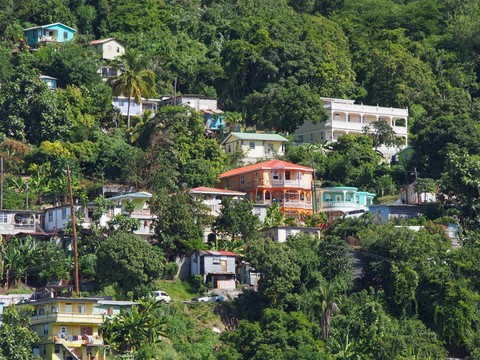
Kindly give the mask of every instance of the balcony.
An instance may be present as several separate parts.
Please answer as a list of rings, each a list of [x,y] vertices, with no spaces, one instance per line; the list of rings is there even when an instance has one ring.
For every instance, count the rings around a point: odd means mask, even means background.
[[[57,344],[62,344],[67,347],[72,348],[81,347],[82,345],[97,346],[104,346],[103,338],[97,335],[88,335],[84,334],[78,335],[74,335],[54,334],[54,342]]]
[[[56,36],[51,36],[43,35],[38,38],[38,42],[58,42],[58,40]]]
[[[31,317],[31,321],[32,325],[34,325],[48,322],[52,322],[70,324],[92,324],[96,325],[102,323],[103,323],[103,314],[81,313],[68,313],[46,312],[45,314],[36,315]]]
[[[303,201],[297,200],[299,201],[275,201],[280,207],[284,208],[305,209],[312,209],[312,202],[310,201]],[[261,200],[256,202],[256,204],[265,205],[270,205],[274,202],[270,200]]]
[[[363,209],[366,207],[365,206],[354,202],[344,201],[328,201],[330,202],[325,202],[321,203],[321,209],[336,209],[340,210],[345,209],[350,210],[359,209]]]

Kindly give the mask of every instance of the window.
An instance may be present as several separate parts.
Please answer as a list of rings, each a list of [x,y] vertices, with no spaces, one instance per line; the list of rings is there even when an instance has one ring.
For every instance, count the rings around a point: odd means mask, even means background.
[[[240,184],[244,184],[245,183],[245,179],[243,175],[241,176],[240,177]]]
[[[48,335],[49,331],[49,329],[48,324],[44,324],[43,327],[43,335]]]
[[[313,142],[313,133],[310,133],[310,141]]]
[[[2,212],[1,214],[0,212],[0,223],[7,223],[7,213]]]
[[[67,211],[66,208],[62,208],[61,212],[62,210],[62,218],[63,220],[66,219],[66,215]]]
[[[267,190],[265,193],[265,200],[270,200],[271,199],[270,194],[269,190],[268,192]]]
[[[272,177],[274,180],[278,180],[280,179],[279,174],[279,172],[277,171],[273,171],[272,176]]]
[[[351,120],[351,115],[347,115],[347,122],[350,122]]]
[[[68,313],[72,313],[72,304],[70,303],[66,303],[65,306],[65,312]]]
[[[232,149],[231,151],[231,145],[229,144],[227,148],[228,149],[227,152],[230,153],[231,153]]]
[[[86,305],[84,304],[78,304],[77,309],[77,313],[82,314],[86,312]]]
[[[297,172],[296,178],[298,179],[296,180],[302,180],[303,176],[304,175],[300,172]]]
[[[290,229],[286,229],[286,237],[288,237],[292,235],[292,230]]]
[[[261,214],[261,209],[257,207],[255,207],[254,210],[254,214],[258,216],[262,215]]]
[[[117,47],[117,53],[120,53],[120,49],[121,48]]]
[[[336,113],[335,115],[334,113],[334,120],[336,121],[340,121],[340,114]]]
[[[230,186],[230,180],[231,179],[227,178],[225,184],[226,184],[226,188],[229,188]]]
[[[57,343],[54,348],[54,352],[55,354],[59,354],[60,352],[60,347]]]
[[[325,136],[325,134],[322,130],[320,133],[320,139],[323,140]]]
[[[221,263],[221,259],[219,258],[213,258],[212,260],[212,264],[216,265],[220,265]]]
[[[285,174],[285,180],[290,180],[291,176],[291,175],[290,171],[286,171]]]
[[[255,174],[256,178],[257,177],[259,176],[259,172],[257,171]]]
[[[68,34],[65,30],[63,33],[64,40],[68,40]]]
[[[255,149],[255,142],[250,142],[249,145],[250,149]]]
[[[303,142],[303,135],[299,135],[298,140],[299,138],[299,142]]]

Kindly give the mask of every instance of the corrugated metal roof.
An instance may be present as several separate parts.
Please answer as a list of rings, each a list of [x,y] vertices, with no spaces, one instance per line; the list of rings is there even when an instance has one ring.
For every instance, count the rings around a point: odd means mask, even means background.
[[[279,160],[274,159],[240,168],[234,169],[221,174],[219,177],[220,179],[229,177],[241,174],[255,171],[260,170],[298,170],[306,172],[313,172],[312,168],[291,163]]]
[[[267,141],[271,141],[288,142],[288,139],[278,134],[255,133],[254,133],[253,133],[231,132],[222,142],[223,145],[230,137],[234,136],[241,140],[250,140]]]
[[[220,194],[232,195],[243,196],[247,194],[245,192],[235,191],[231,190],[214,188],[204,187],[196,187],[198,188],[193,188],[188,192],[192,193],[211,194],[217,194],[222,195]]]

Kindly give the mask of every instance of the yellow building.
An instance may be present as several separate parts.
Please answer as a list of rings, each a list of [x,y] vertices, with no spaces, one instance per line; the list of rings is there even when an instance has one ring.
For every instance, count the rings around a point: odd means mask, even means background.
[[[104,298],[85,298],[55,297],[54,292],[48,292],[37,300],[31,300],[28,304],[34,307],[34,311],[31,320],[31,325],[40,337],[40,342],[34,350],[34,354],[39,355],[42,359],[61,360],[82,360],[103,359],[103,340],[99,334],[98,329],[106,317],[119,314],[122,309],[130,310],[135,303],[130,301],[115,301]]]

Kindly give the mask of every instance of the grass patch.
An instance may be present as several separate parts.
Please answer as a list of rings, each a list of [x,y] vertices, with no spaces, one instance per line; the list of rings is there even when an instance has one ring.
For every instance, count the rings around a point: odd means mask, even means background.
[[[155,290],[161,290],[167,292],[173,301],[188,301],[192,299],[195,295],[189,282],[183,281],[178,279],[174,281],[168,280],[157,280],[154,282]]]

